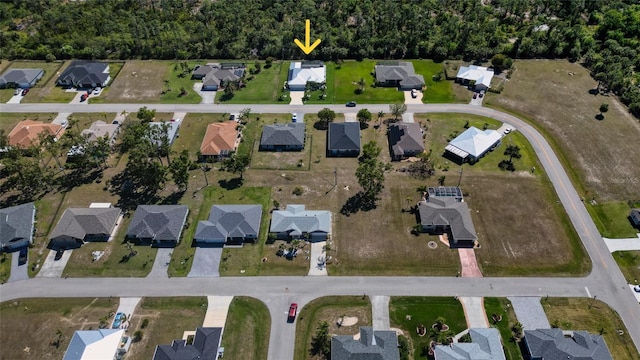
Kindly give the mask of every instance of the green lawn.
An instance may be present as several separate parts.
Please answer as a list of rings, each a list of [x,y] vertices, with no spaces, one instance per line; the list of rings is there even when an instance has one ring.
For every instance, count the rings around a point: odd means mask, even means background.
[[[225,357],[231,359],[245,359],[260,360],[267,359],[271,320],[269,311],[264,303],[254,298],[246,297],[235,297],[230,305],[224,329],[224,337],[222,341],[222,345],[225,349]]]
[[[454,82],[445,80],[445,77],[442,63],[437,63],[431,60],[413,60],[412,62],[416,73],[423,75],[425,82],[426,89],[424,91],[423,103],[449,103],[456,102],[456,98],[453,92],[452,86],[454,86]],[[434,81],[433,76],[439,73],[441,74],[441,81]]]
[[[392,297],[389,306],[389,314],[392,327],[397,327],[404,331],[405,336],[409,337],[412,348],[413,358],[418,359],[426,357],[426,349],[429,344],[432,331],[432,326],[439,317],[445,318],[445,322],[449,327],[452,334],[457,334],[467,328],[466,321],[461,303],[456,298],[450,297]],[[418,336],[417,329],[419,325],[426,326],[427,332],[425,336]]]
[[[245,77],[246,83],[246,87],[235,92],[232,98],[225,99],[223,90],[217,91],[215,103],[242,104],[249,104],[278,103],[278,98],[282,91],[283,87],[288,75],[289,62],[274,62],[270,68],[264,68],[264,62],[261,62],[262,66],[260,73],[253,75],[249,74],[249,70],[255,68],[254,63],[256,62],[247,63],[247,68]],[[248,80],[251,76],[255,76],[252,80]],[[290,100],[287,97],[286,104]]]
[[[323,297],[314,300],[305,305],[303,309],[298,309],[299,313],[296,320],[296,330],[294,360],[321,359],[325,358],[311,353],[311,341],[315,334],[320,323],[326,321],[329,325],[329,334],[334,335],[354,335],[358,333],[360,326],[372,326],[371,304],[369,298],[364,296]],[[337,323],[342,316],[357,318],[357,323],[351,326],[338,326]],[[287,315],[283,312],[283,318],[275,321],[285,321]]]
[[[334,94],[332,99],[327,96],[328,103],[345,103],[349,101],[355,101],[359,103],[392,103],[404,101],[404,94],[395,87],[374,87],[375,81],[373,74],[376,60],[364,60],[362,61],[346,61],[340,65],[332,63],[327,63],[327,68],[331,67],[335,67],[334,83]],[[365,90],[360,94],[354,93],[358,88],[357,84],[362,78],[365,82]]]
[[[628,283],[633,284],[640,284],[640,251],[617,251],[612,254],[613,258],[617,263],[626,279]]]
[[[497,328],[500,332],[502,339],[504,352],[507,360],[522,360],[523,358],[518,343],[513,340],[512,332],[511,328],[517,321],[513,308],[510,304],[510,301],[505,298],[484,298],[484,307],[488,318],[492,325],[490,326]],[[494,322],[492,315],[495,314],[502,317],[501,321]]]
[[[0,256],[0,283],[4,283],[9,279],[11,270],[12,254],[12,253],[3,252]]]
[[[612,238],[634,238],[640,230],[634,228],[631,224],[629,218],[631,209],[627,202],[619,201],[591,204],[589,200],[584,202],[599,231],[603,237]]]
[[[111,79],[107,85],[101,92],[100,97],[91,97],[87,100],[90,103],[104,103],[105,96],[107,95],[111,89],[111,85],[123,67],[126,62],[109,62],[109,71]]]
[[[197,154],[200,150],[201,145],[207,129],[208,125],[213,123],[225,121],[229,118],[228,114],[198,113],[188,113],[184,119],[180,129],[180,135],[176,140],[172,146],[172,150],[177,154],[186,149],[189,153],[192,160],[197,160]]]
[[[178,62],[167,63],[167,71],[164,76],[165,85],[163,89],[164,93],[160,97],[160,103],[169,104],[196,104],[201,102],[202,98],[193,89],[194,80],[191,79],[191,71],[187,72],[183,72]],[[192,69],[200,63],[197,62],[188,62],[190,69]],[[181,95],[182,88],[186,91],[186,95]]]

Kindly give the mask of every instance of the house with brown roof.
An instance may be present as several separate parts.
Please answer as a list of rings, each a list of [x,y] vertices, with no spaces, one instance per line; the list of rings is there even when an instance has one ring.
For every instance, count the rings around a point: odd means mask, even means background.
[[[225,122],[209,124],[200,148],[200,161],[213,161],[225,158],[235,152],[240,142],[241,134],[238,128],[238,123],[234,121],[227,121]]]
[[[27,148],[33,144],[39,144],[39,134],[43,132],[48,135],[58,139],[61,137],[64,132],[65,128],[60,125],[49,123],[44,123],[40,121],[28,120],[24,120],[19,122],[8,135],[9,141],[9,145],[23,148]]]

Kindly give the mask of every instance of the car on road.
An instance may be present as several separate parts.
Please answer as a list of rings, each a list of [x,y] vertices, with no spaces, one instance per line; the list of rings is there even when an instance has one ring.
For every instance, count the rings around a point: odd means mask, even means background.
[[[18,264],[20,266],[26,264],[28,256],[28,248],[26,247],[24,247],[20,249]]]
[[[505,128],[505,130],[503,131],[505,135],[510,133],[512,130],[511,128]]]
[[[57,261],[61,259],[63,255],[65,250],[63,249],[58,249],[56,252],[54,259],[54,261]]]
[[[355,101],[350,101],[346,103],[346,107],[356,107],[356,105],[357,105]]]
[[[634,291],[640,293],[640,285],[635,285],[633,288]]]
[[[297,314],[297,310],[298,306],[297,303],[292,303],[290,306],[288,316],[288,322],[292,322],[294,321]]]
[[[411,92],[411,96],[412,98],[416,98],[417,96],[417,91],[416,89],[412,89]]]
[[[29,88],[27,88],[22,91],[22,96],[24,96],[29,92]]]

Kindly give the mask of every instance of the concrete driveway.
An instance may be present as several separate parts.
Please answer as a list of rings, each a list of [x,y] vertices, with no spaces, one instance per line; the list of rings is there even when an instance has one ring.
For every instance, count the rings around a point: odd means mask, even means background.
[[[64,123],[62,122],[68,121],[68,117],[72,114],[71,113],[63,112],[60,113],[59,112],[52,122],[52,124],[61,125]]]
[[[346,113],[344,114],[345,120],[345,122],[357,122],[357,113]]]
[[[409,123],[414,123],[414,113],[410,112],[406,112],[402,114],[402,122]]]
[[[484,98],[484,96],[482,97],[481,98],[479,93],[476,93],[477,95],[475,99],[473,99],[473,94],[469,103],[470,105],[481,106],[482,106],[482,102]]]
[[[417,95],[414,99],[411,95],[411,91],[403,91],[404,95],[404,103],[407,104],[422,104],[423,92],[421,91],[417,91]]]
[[[23,97],[20,92],[20,94],[19,95],[15,95],[10,98],[7,102],[7,104],[20,104]]]
[[[204,91],[202,90],[203,84],[202,82],[196,82],[193,86],[193,90],[200,95],[202,99],[200,103],[203,104],[214,104],[215,101],[216,91]]]
[[[146,277],[153,278],[168,278],[168,274],[167,271],[169,263],[170,262],[173,249],[171,248],[158,248],[152,269]]]
[[[126,315],[128,320],[124,322],[122,322],[119,328],[124,329],[128,328],[130,319],[142,297],[120,297],[120,303],[116,311],[116,315],[118,313],[122,313]],[[109,328],[113,328],[113,321],[115,321],[115,315],[114,317]]]
[[[525,330],[546,329],[551,327],[548,320],[541,303],[541,297],[529,296],[531,297],[507,297],[511,302],[517,318],[519,322],[523,325],[523,329]]]
[[[23,280],[27,280],[29,278],[28,273],[28,266],[29,262],[27,261],[24,265],[19,265],[19,255],[20,251],[12,251],[11,268],[10,276],[8,282]]]
[[[487,317],[484,306],[483,297],[459,297],[459,300],[462,304],[468,328],[488,328],[489,325]]]
[[[205,318],[203,322],[203,327],[220,327],[224,328],[226,321],[230,304],[234,296],[207,296],[208,301],[208,305],[207,310],[205,314]]]
[[[56,261],[55,258],[56,250],[50,250],[43,264],[41,269],[35,277],[58,278],[62,276],[65,267],[70,258],[71,254],[73,250],[65,250],[61,259]]]
[[[326,276],[328,275],[325,262],[326,254],[324,250],[324,246],[326,245],[326,241],[317,242],[311,243],[310,261],[310,265],[308,273],[309,276]],[[321,257],[324,261],[318,261]]]
[[[303,105],[303,100],[302,100],[304,96],[304,91],[290,91],[290,105]]]
[[[389,310],[389,306],[390,296],[370,296],[370,300],[372,305],[373,329],[376,330],[390,330]]]
[[[73,104],[81,104],[88,105],[89,102],[88,99],[84,101],[81,102],[81,96],[87,92],[84,91],[76,91],[75,90],[76,94],[73,99],[68,103]],[[68,89],[67,91],[69,91]]]
[[[186,277],[219,277],[219,269],[223,248],[221,247],[198,247],[196,250],[190,272]]]

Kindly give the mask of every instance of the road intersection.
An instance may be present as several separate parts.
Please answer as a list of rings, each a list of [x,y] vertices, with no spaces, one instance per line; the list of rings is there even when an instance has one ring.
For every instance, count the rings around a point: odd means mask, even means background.
[[[416,113],[464,113],[490,117],[503,122],[520,131],[532,145],[557,194],[592,261],[592,270],[588,276],[579,278],[460,278],[438,277],[248,277],[152,279],[138,278],[95,278],[49,279],[37,278],[9,283],[0,287],[0,302],[21,298],[45,297],[120,296],[167,296],[240,295],[253,296],[263,301],[270,310],[272,321],[268,359],[279,360],[293,358],[292,340],[295,335],[295,326],[285,322],[289,302],[297,302],[301,307],[312,299],[329,295],[369,295],[472,296],[523,296],[596,297],[616,310],[621,317],[637,349],[640,349],[640,307],[608,249],[558,158],[549,144],[539,132],[522,120],[512,115],[493,109],[468,104],[411,104],[406,111]],[[359,105],[355,110],[341,105],[235,105],[213,104],[146,104],[160,112],[236,113],[245,108],[251,108],[251,113],[314,113],[326,107],[339,113],[352,112],[364,107],[373,113],[381,111],[388,112],[388,105],[380,104]],[[3,104],[0,112],[34,113],[39,112],[136,112],[143,104],[94,104],[81,106],[74,104]]]

